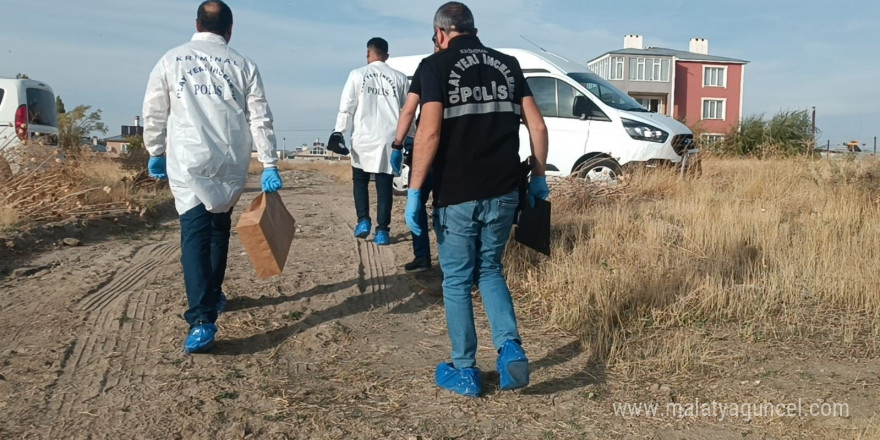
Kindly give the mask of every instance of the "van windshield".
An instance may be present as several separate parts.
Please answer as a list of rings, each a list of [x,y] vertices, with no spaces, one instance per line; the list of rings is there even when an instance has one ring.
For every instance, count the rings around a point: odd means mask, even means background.
[[[594,74],[585,72],[568,73],[568,76],[584,86],[587,90],[598,98],[604,103],[616,109],[630,111],[647,111],[636,100],[606,81]]]
[[[54,96],[52,92],[38,88],[27,88],[26,92],[27,102],[27,106],[29,117],[29,124],[57,127],[58,125],[57,109]]]

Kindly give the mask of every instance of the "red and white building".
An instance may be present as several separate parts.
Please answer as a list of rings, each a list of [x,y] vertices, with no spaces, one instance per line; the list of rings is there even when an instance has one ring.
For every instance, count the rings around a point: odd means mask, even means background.
[[[591,70],[637,100],[648,110],[664,114],[682,121],[691,126],[698,126],[703,133],[703,140],[711,142],[721,138],[739,125],[742,115],[744,72],[747,61],[708,54],[709,41],[701,38],[691,38],[688,51],[644,46],[642,35],[627,35],[624,39],[624,48],[606,53],[588,62]]]

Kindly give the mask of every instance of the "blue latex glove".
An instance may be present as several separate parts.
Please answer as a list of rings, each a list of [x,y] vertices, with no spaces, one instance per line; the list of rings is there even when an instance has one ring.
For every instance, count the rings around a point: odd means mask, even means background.
[[[165,156],[150,156],[148,163],[148,171],[151,177],[162,180],[167,180],[166,161]]]
[[[539,198],[545,201],[548,197],[550,192],[546,182],[546,178],[543,176],[540,177],[532,176],[529,182],[528,196],[530,207],[535,207],[535,198]]]
[[[279,174],[276,168],[265,168],[263,172],[261,180],[262,187],[262,191],[268,193],[275,192],[282,188],[282,182]]]
[[[391,163],[393,174],[396,176],[400,176],[402,166],[403,158],[402,149],[392,149],[391,156]]]
[[[407,199],[405,211],[405,222],[413,234],[421,236],[422,232],[418,224],[418,213],[421,201],[420,189],[413,189],[411,188],[407,190]]]

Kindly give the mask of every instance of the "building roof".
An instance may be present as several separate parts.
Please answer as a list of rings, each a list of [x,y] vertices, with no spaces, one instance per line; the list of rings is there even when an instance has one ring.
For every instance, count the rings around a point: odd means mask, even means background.
[[[119,135],[117,136],[109,137],[104,139],[104,142],[129,142],[127,141],[136,135]]]
[[[651,47],[644,49],[621,49],[608,52],[589,61],[591,63],[609,54],[618,55],[660,56],[665,56],[674,57],[683,61],[708,62],[712,62],[734,64],[746,64],[750,61],[712,55],[708,55],[686,51],[655,47]]]

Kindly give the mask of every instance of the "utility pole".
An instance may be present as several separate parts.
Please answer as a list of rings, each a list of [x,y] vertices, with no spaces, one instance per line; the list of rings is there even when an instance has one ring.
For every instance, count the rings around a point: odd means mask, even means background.
[[[812,106],[812,120],[811,127],[812,139],[811,150],[815,152],[816,146],[816,110],[815,106]]]
[[[873,155],[876,156],[877,152],[877,136],[875,136],[874,139],[874,144]]]

